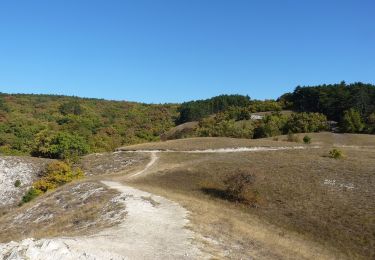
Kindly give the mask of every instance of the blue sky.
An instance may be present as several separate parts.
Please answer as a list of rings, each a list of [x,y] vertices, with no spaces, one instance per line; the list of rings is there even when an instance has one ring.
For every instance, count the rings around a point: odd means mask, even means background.
[[[0,1],[0,92],[15,93],[49,93],[157,103],[185,101],[227,93],[247,94],[256,99],[276,98],[284,92],[291,91],[298,85],[360,81],[375,84],[375,0],[339,0],[243,0],[128,0],[53,0],[23,0]]]

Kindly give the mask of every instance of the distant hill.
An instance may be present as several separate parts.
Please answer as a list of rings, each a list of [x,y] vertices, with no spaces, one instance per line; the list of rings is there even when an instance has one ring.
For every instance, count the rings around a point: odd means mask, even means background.
[[[252,100],[249,96],[237,95],[222,95],[203,100],[190,101],[179,104],[156,105],[121,101],[113,101],[54,95],[0,94],[0,154],[29,154],[40,157],[67,159],[73,159],[87,153],[107,151],[111,151],[120,146],[165,139],[174,139],[198,136],[221,136],[241,138],[261,138],[290,133],[313,132],[328,130],[330,125],[337,126],[335,122],[331,123],[326,120],[338,121],[338,129],[343,132],[375,134],[375,85],[360,83],[346,84],[342,82],[338,84],[302,87],[298,87],[291,93],[286,93],[276,100]]]
[[[159,135],[171,128],[177,115],[177,105],[170,104],[162,105],[152,105],[132,102],[112,101],[64,96],[46,95],[6,94],[0,93],[0,153],[7,154],[28,154],[33,153],[38,156],[49,157],[64,157],[63,153],[68,153],[69,143],[79,144],[82,153],[92,152],[111,151],[118,146],[158,140]],[[37,140],[44,143],[38,144]],[[65,146],[65,150],[60,146]]]

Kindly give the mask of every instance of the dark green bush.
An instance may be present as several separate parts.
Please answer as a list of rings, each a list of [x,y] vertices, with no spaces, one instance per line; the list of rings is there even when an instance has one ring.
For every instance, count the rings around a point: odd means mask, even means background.
[[[32,200],[41,194],[42,194],[42,191],[39,190],[34,188],[35,187],[31,187],[27,192],[22,198],[22,203],[26,203]]]
[[[307,135],[305,135],[303,139],[303,142],[306,144],[310,144],[311,142],[311,137]]]
[[[20,180],[16,180],[14,184],[15,187],[20,187],[21,183],[21,181]]]

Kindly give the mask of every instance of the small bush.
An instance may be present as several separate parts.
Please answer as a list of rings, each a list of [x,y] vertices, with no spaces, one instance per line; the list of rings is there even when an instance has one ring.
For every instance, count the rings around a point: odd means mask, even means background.
[[[224,185],[225,183],[226,187],[225,191],[229,198],[234,200],[241,201],[245,200],[244,193],[248,185],[254,184],[255,180],[255,176],[251,174],[243,172],[239,173],[231,176],[224,180]]]
[[[288,133],[287,137],[287,141],[290,142],[299,142],[299,137],[296,135],[292,133]]]
[[[22,203],[28,202],[36,197],[41,194],[65,184],[70,182],[76,179],[84,178],[84,174],[82,170],[78,168],[76,169],[72,169],[71,166],[64,162],[57,161],[49,164],[45,173],[43,177],[33,183],[33,187],[30,189],[28,191],[22,199]]]
[[[20,180],[16,180],[14,184],[15,187],[20,187],[21,183],[21,181]]]
[[[335,159],[339,159],[343,157],[343,155],[342,151],[341,151],[337,149],[332,149],[329,153],[329,155],[330,157]]]
[[[22,203],[26,203],[32,200],[38,196],[43,193],[43,192],[39,190],[34,188],[33,186],[32,188],[30,188],[27,192],[22,198],[22,201],[21,206],[22,204]]]
[[[310,144],[311,142],[311,137],[307,135],[305,135],[303,139],[303,142],[306,144]]]
[[[70,182],[75,179],[82,178],[84,175],[81,169],[72,169],[71,166],[66,163],[60,161],[56,161],[49,164],[46,172],[44,176],[33,184],[35,188],[45,192],[49,190],[57,188],[57,187]]]

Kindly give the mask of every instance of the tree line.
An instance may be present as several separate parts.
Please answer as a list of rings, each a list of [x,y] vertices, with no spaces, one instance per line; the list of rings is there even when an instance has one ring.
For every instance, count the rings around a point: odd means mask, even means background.
[[[109,151],[123,145],[160,140],[160,135],[178,124],[193,121],[199,121],[196,131],[189,133],[194,136],[225,136],[247,138],[258,138],[290,133],[319,131],[327,129],[329,120],[337,121],[341,132],[375,134],[375,85],[360,83],[347,84],[343,82],[338,84],[298,87],[291,93],[286,93],[276,100],[252,100],[249,96],[239,95],[221,95],[209,99],[192,101],[179,104],[151,105],[131,102],[109,101],[103,100],[51,95],[30,95],[18,94],[12,95],[0,93],[0,154],[27,155],[64,159],[73,159],[87,153]],[[264,112],[262,120],[253,120],[252,113]]]
[[[291,93],[285,94],[279,98],[279,101],[283,103],[288,107],[298,112],[314,112],[321,113],[327,116],[328,120],[333,120],[339,122],[342,132],[359,132],[374,133],[375,129],[375,86],[371,84],[365,84],[360,82],[349,84],[347,84],[343,81],[341,83],[337,84],[298,87]]]
[[[201,100],[186,102],[182,103],[178,109],[179,115],[176,121],[177,124],[179,124],[192,121],[196,121],[208,116],[225,110],[231,107],[246,107],[250,102],[250,97],[241,95],[221,95],[209,99]]]

